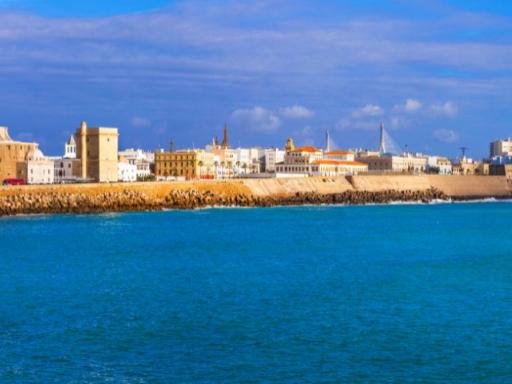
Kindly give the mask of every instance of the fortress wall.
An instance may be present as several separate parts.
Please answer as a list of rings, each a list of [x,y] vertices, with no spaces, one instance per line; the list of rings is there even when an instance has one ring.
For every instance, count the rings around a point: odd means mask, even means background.
[[[511,186],[507,181],[506,176],[483,176],[427,175],[408,176],[396,175],[358,175],[349,178],[356,190],[362,190],[372,192],[387,190],[406,191],[404,190],[419,191],[426,190],[433,187],[443,192],[450,197],[496,197],[501,197],[510,195],[512,191]]]
[[[352,186],[345,177],[311,177],[309,178],[283,178],[261,179],[249,179],[243,180],[243,184],[250,189],[254,196],[285,196],[300,193],[304,193],[313,192],[323,194],[330,194],[341,193],[349,190],[353,190]]]
[[[426,176],[431,186],[442,191],[447,195],[453,197],[466,198],[475,197],[499,197],[510,196],[512,191],[511,186],[508,182],[506,176],[447,176],[433,175],[431,176]]]
[[[357,190],[372,192],[376,192],[386,190],[407,191],[405,190],[418,191],[423,191],[432,187],[428,176],[422,175],[358,175],[354,176],[349,176],[348,179],[352,181],[353,187]]]
[[[29,195],[46,194],[83,194],[89,196],[104,193],[112,193],[128,191],[143,193],[150,198],[161,199],[168,195],[171,191],[184,190],[210,191],[214,193],[233,195],[240,194],[251,195],[251,190],[240,181],[236,180],[228,181],[206,181],[174,182],[138,182],[134,183],[72,184],[40,185],[10,186],[0,186],[0,196],[7,196],[21,194]]]

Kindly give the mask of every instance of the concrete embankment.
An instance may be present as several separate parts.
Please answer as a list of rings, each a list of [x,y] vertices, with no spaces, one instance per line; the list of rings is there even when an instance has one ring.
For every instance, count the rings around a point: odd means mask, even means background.
[[[498,197],[511,197],[511,189],[505,177],[465,176],[383,176],[361,175],[349,177],[324,177],[291,179],[257,179],[218,181],[201,181],[156,183],[56,185],[46,186],[14,186],[0,187],[0,215],[6,215],[40,213],[85,213],[115,211],[158,210],[166,208],[189,209],[210,206],[261,206],[319,204],[352,204],[385,203],[393,201],[430,201],[434,199]]]

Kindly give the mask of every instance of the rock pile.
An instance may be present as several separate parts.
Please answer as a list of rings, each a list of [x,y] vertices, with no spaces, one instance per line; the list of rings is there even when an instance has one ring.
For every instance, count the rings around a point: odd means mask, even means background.
[[[144,193],[127,189],[120,192],[105,192],[94,194],[72,193],[68,192],[22,193],[0,196],[0,215],[55,213],[90,213],[124,211],[159,210],[166,208],[179,209],[190,209],[214,206],[267,207],[281,205],[325,204],[357,204],[388,203],[394,201],[416,201],[427,202],[440,199],[447,199],[446,195],[438,190],[433,188],[423,191],[400,191],[390,190],[378,192],[356,191],[349,191],[333,194],[321,194],[312,192],[302,193],[297,193],[293,195],[257,197],[248,194],[240,193],[230,194],[208,190],[186,189],[179,189],[173,190],[162,198],[150,197]]]

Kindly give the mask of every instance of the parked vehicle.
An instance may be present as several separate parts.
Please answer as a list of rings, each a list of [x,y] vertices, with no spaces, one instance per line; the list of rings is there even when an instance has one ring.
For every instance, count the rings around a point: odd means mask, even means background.
[[[13,178],[3,179],[3,185],[25,185],[25,183],[24,179]]]

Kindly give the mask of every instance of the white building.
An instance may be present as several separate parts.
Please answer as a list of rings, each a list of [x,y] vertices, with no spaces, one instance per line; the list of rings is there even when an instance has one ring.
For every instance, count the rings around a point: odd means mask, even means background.
[[[264,157],[263,162],[263,168],[265,172],[272,173],[276,171],[276,163],[283,163],[286,151],[276,148],[272,148],[270,149],[265,149],[263,156]]]
[[[50,184],[54,183],[54,161],[44,156],[42,152],[37,148],[35,150],[31,151],[27,154],[27,184]]]
[[[367,172],[368,168],[367,164],[360,162],[354,161],[354,154],[346,151],[332,151],[324,152],[318,149],[311,147],[298,147],[287,151],[285,157],[284,162],[276,165],[276,177],[297,177],[320,176],[339,176],[355,174]]]
[[[260,156],[261,148],[237,148],[235,151],[235,156],[234,165],[233,169],[235,177],[248,174],[260,173]]]
[[[133,182],[137,181],[137,167],[135,164],[131,164],[127,162],[121,161],[119,161],[117,166],[118,170],[118,181],[125,182]]]
[[[432,173],[436,173],[444,175],[448,174],[452,174],[452,164],[450,160],[445,157],[435,156],[428,156],[427,161],[427,171]]]
[[[150,152],[139,149],[126,149],[118,153],[121,160],[136,166],[136,177],[139,179],[144,179],[150,176],[151,172],[152,165],[154,165],[155,160],[154,152]]]

